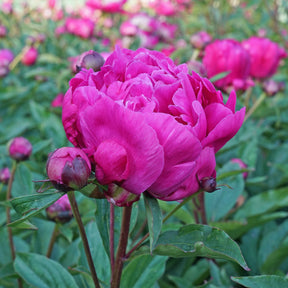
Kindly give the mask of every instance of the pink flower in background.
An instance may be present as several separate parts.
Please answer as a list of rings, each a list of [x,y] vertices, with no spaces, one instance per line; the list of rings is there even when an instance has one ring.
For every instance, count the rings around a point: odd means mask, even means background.
[[[222,40],[217,40],[210,44],[206,46],[204,54],[203,63],[207,71],[208,78],[212,77],[223,72],[228,72],[228,75],[214,82],[217,87],[226,89],[227,87],[232,86],[235,90],[242,89],[247,89],[248,87],[253,85],[253,82],[248,78],[250,70],[250,58],[249,54],[241,45],[238,41],[231,39],[226,39]]]
[[[6,37],[7,33],[7,28],[5,26],[1,25],[0,26],[0,38],[2,38]]]
[[[56,0],[48,0],[48,6],[50,9],[54,9],[56,4]]]
[[[177,6],[169,0],[156,0],[158,1],[152,0],[152,1],[150,0],[149,4],[150,8],[154,9],[157,15],[171,16],[175,15],[178,11]]]
[[[46,211],[48,218],[54,221],[63,223],[67,222],[72,219],[73,216],[71,207],[67,194],[66,194],[63,196],[46,209]]]
[[[95,166],[95,174],[98,181],[104,185],[113,183],[117,184],[131,193],[139,195],[146,190],[156,198],[168,200],[179,200],[196,192],[199,188],[199,181],[204,177],[215,177],[215,153],[230,139],[235,135],[241,126],[245,115],[245,108],[235,113],[236,93],[231,93],[228,102],[224,105],[222,96],[207,79],[200,77],[196,72],[189,76],[187,65],[175,65],[172,60],[160,52],[147,50],[143,48],[134,51],[118,48],[109,56],[99,72],[84,69],[70,81],[70,87],[64,98],[62,120],[67,137],[73,145],[82,149],[89,157],[91,161]]]
[[[11,158],[17,161],[23,161],[29,159],[30,156],[32,152],[32,146],[30,142],[26,138],[22,137],[14,137],[8,144],[8,151]]]
[[[62,107],[64,96],[64,94],[60,93],[54,98],[54,99],[51,103],[51,107],[55,108],[56,107]]]
[[[49,154],[46,166],[47,175],[49,179],[56,188],[62,191],[76,190],[80,189],[86,185],[91,172],[91,165],[89,160],[84,152],[80,149],[72,147],[62,147]]]
[[[10,171],[8,167],[7,167],[0,169],[0,183],[8,184],[9,180],[11,176]]]
[[[198,49],[202,49],[206,47],[212,40],[212,36],[205,31],[199,31],[199,32],[192,35],[190,39],[190,44],[191,42],[192,46]]]
[[[129,21],[126,21],[122,22],[122,23],[120,27],[120,31],[121,35],[126,36],[134,36],[136,35],[138,30],[137,26],[136,26]]]
[[[0,64],[1,68],[3,66],[7,66],[13,61],[14,57],[14,55],[12,51],[8,49],[0,49]]]
[[[66,18],[65,25],[67,32],[75,35],[85,39],[90,38],[93,34],[95,23],[89,19],[75,18]]]
[[[24,65],[29,66],[31,66],[35,64],[37,60],[38,56],[38,50],[34,47],[30,47],[26,49],[22,57],[21,61]]]
[[[126,0],[87,0],[85,5],[91,7],[91,8],[101,10],[105,12],[111,13],[115,13],[123,11],[123,5],[128,1]]]
[[[284,48],[280,47],[277,43],[273,42],[267,38],[252,37],[242,42],[242,46],[247,50],[250,55],[251,60],[251,64],[250,75],[253,77],[262,79],[265,78],[270,77],[276,73],[281,60],[287,57],[287,54]]]
[[[233,158],[232,160],[231,158],[231,162],[238,164],[240,169],[245,169],[247,168],[247,164],[243,162],[243,160],[239,158]],[[246,179],[248,176],[248,172],[243,172],[243,174],[242,174],[244,179]]]

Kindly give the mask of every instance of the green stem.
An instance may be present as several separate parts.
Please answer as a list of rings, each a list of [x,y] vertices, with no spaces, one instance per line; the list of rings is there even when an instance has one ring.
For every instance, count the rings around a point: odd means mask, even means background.
[[[130,223],[132,208],[132,206],[128,207],[125,207],[123,211],[120,236],[119,245],[117,251],[117,253],[115,263],[115,268],[112,276],[111,287],[112,288],[118,288],[120,287],[120,283],[123,266],[123,263],[125,259],[126,250],[128,241],[128,237],[129,233]]]
[[[17,162],[15,161],[13,161],[10,177],[8,183],[7,191],[6,196],[6,200],[7,202],[10,201],[11,197],[12,190],[12,186],[14,179],[15,174],[17,167]],[[14,261],[16,256],[15,252],[15,248],[13,239],[13,235],[11,227],[7,227],[8,232],[8,236],[11,253],[12,260]],[[6,209],[6,217],[7,225],[11,222],[10,207],[7,206]],[[17,280],[18,283],[18,287],[21,288],[23,287],[22,282],[22,281],[19,277]]]
[[[247,120],[255,111],[260,105],[266,97],[266,93],[265,93],[261,94],[261,95],[253,105],[247,113],[244,119],[244,122],[247,121]]]
[[[110,259],[111,271],[111,275],[113,274],[114,270],[115,261],[114,248],[114,231],[115,211],[114,206],[111,202],[110,205],[110,244]]]
[[[59,233],[57,232],[59,232],[58,228],[58,224],[56,222],[54,229],[50,240],[48,249],[46,255],[47,258],[50,258],[53,248],[55,242]]]
[[[91,274],[95,287],[96,288],[100,288],[100,286],[96,272],[92,258],[90,249],[84,226],[82,221],[81,218],[77,203],[75,198],[74,191],[71,191],[67,193],[73,213],[74,216],[78,226],[80,234],[83,244],[87,260],[90,270]]]
[[[17,166],[17,162],[15,161],[14,160],[12,167],[9,182],[8,180],[8,184],[6,196],[6,201],[9,202],[11,198],[12,187],[12,183],[13,183],[16,170]],[[9,227],[7,227],[8,231],[8,235],[11,253],[12,259],[13,261],[15,258],[15,249],[13,239],[12,229]],[[6,217],[7,225],[12,222],[11,221],[10,208],[8,205],[6,208]]]
[[[195,193],[188,197],[180,203],[169,213],[164,217],[163,222],[164,223],[177,211],[184,205],[194,197],[199,194],[203,190],[199,190],[199,191]],[[140,240],[139,241],[126,255],[125,258],[128,259],[133,252],[149,237],[149,232]]]

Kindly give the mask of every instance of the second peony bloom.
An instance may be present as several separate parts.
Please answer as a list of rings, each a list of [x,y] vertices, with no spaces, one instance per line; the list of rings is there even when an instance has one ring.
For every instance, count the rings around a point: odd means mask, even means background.
[[[241,127],[245,114],[245,107],[235,113],[236,95],[233,91],[225,105],[221,92],[215,90],[214,86],[206,79],[193,72],[189,74],[187,64],[175,65],[173,61],[162,53],[141,48],[135,51],[116,47],[115,51],[108,57],[100,71],[82,69],[70,82],[70,87],[64,98],[62,120],[67,137],[74,146],[82,149],[88,156],[93,166],[97,180],[104,185],[114,183],[134,194],[139,195],[145,191],[157,198],[168,201],[182,199],[198,191],[201,179],[207,177],[215,177],[215,153],[229,140],[234,136]]]

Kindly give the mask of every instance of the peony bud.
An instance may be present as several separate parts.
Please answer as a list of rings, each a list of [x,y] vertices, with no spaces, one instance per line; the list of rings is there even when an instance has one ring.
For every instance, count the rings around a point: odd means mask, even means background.
[[[72,219],[73,215],[71,207],[67,194],[66,194],[63,196],[50,206],[47,209],[46,207],[46,211],[48,218],[56,222],[64,223],[69,221]]]
[[[31,144],[26,138],[22,137],[17,137],[13,139],[8,143],[8,149],[10,157],[17,161],[23,161],[29,159],[30,156],[32,151],[32,146]]]
[[[91,165],[89,160],[85,153],[80,149],[72,147],[63,147],[56,150],[50,154],[46,165],[46,169],[48,177],[56,189],[63,191],[78,190],[86,185],[91,172]]]
[[[89,51],[84,53],[83,52],[80,62],[80,67],[77,67],[79,71],[83,68],[88,69],[92,68],[95,72],[100,71],[100,69],[104,64],[104,58],[98,53],[92,50]]]
[[[213,177],[205,177],[200,180],[200,187],[205,191],[210,193],[215,191],[219,189],[215,188],[217,187],[216,179]]]
[[[21,60],[23,64],[27,66],[31,66],[35,64],[37,60],[38,56],[38,52],[36,48],[32,47],[29,47],[31,48],[28,48],[25,52],[22,57],[22,60]]]
[[[118,206],[119,207],[128,207],[132,205],[132,204],[140,199],[140,195],[136,195],[131,193],[124,189],[116,185],[110,183],[108,191],[105,191],[104,194],[107,200],[114,205]]]
[[[9,168],[5,167],[6,168],[0,169],[0,181],[1,183],[8,184],[10,177],[11,176]]]

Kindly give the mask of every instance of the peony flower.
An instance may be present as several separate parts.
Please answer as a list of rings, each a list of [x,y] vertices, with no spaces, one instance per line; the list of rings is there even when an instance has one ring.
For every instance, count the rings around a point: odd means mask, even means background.
[[[46,209],[46,213],[49,219],[50,219],[57,222],[64,223],[69,221],[72,219],[73,215],[71,207],[67,194],[66,194],[63,196]]]
[[[7,167],[0,169],[0,183],[8,184],[9,180],[11,176],[10,171],[8,167]]]
[[[80,149],[72,147],[63,147],[56,150],[49,155],[46,166],[47,175],[53,185],[58,189],[62,191],[76,190],[80,189],[86,185],[89,177],[91,173],[91,165],[89,160],[84,152]]]
[[[206,47],[212,40],[212,36],[205,31],[199,31],[199,32],[192,35],[190,39],[190,42],[192,46],[198,49],[202,49]]]
[[[90,38],[93,34],[95,23],[89,19],[75,18],[66,18],[65,25],[66,31],[71,34],[73,34],[80,37],[85,39]]]
[[[12,51],[8,49],[0,49],[0,66],[6,66],[6,67],[13,61],[14,57],[14,55]]]
[[[248,77],[250,70],[250,57],[247,51],[242,47],[240,43],[235,40],[229,39],[222,40],[217,40],[210,44],[206,46],[204,54],[203,63],[207,71],[208,78],[212,77],[223,72],[228,72],[228,75],[214,82],[215,85],[219,88],[223,88],[225,89],[231,86],[236,90],[241,89],[245,89],[254,84]]]
[[[8,150],[10,157],[17,161],[23,161],[29,159],[30,156],[32,152],[32,146],[30,142],[26,138],[22,137],[15,137],[17,138],[13,138],[8,144]]]
[[[51,107],[55,108],[56,107],[62,107],[63,100],[64,96],[64,94],[60,93],[59,93],[53,100],[51,103]]]
[[[247,164],[243,162],[243,160],[239,158],[234,158],[230,160],[232,161],[231,162],[238,164],[240,169],[245,169],[247,168]],[[248,176],[248,172],[243,172],[242,174],[244,179],[247,179]]]
[[[103,12],[114,13],[121,12],[124,4],[128,1],[126,0],[87,0],[85,5],[90,7],[94,9],[102,10]]]
[[[279,47],[277,43],[273,42],[267,38],[252,37],[242,42],[242,46],[247,50],[250,55],[251,60],[251,64],[250,75],[253,77],[261,79],[265,78],[270,77],[276,73],[281,59],[286,58],[287,54],[283,48]]]
[[[23,55],[21,60],[24,65],[27,66],[31,66],[35,64],[37,60],[38,56],[38,51],[37,49],[33,47],[30,47],[26,49]]]
[[[245,108],[235,113],[236,95],[233,91],[225,105],[220,91],[216,91],[211,83],[194,72],[189,76],[187,64],[176,66],[173,61],[162,53],[141,48],[135,51],[118,48],[108,57],[100,71],[96,72],[83,69],[70,81],[70,87],[64,96],[62,119],[64,128],[68,139],[74,146],[83,149],[95,167],[95,175],[100,184],[107,185],[114,183],[131,193],[138,195],[146,191],[157,198],[165,200],[178,200],[193,194],[199,190],[199,181],[205,177],[215,177],[215,153],[230,139],[237,133],[244,119]]]

